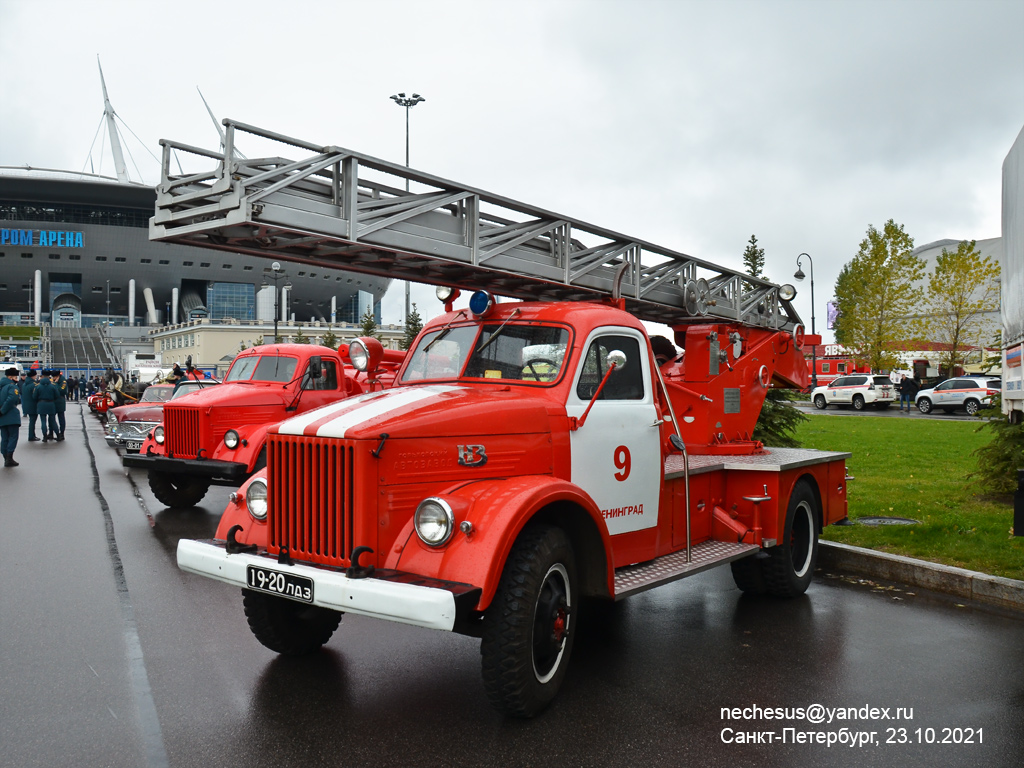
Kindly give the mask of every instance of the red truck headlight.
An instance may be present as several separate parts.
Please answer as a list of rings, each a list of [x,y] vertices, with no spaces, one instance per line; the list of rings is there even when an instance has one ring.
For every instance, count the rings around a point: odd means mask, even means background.
[[[268,497],[267,486],[266,481],[261,478],[257,478],[251,482],[245,492],[246,504],[251,515],[258,520],[263,520],[267,517]]]

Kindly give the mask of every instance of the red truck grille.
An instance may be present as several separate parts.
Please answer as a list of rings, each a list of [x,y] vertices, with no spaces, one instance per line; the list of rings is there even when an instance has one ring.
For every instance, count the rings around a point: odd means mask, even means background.
[[[276,551],[285,545],[296,559],[336,566],[347,566],[351,551],[354,501],[353,446],[351,442],[337,439],[271,435],[268,441],[268,519],[271,550]]]
[[[168,453],[180,458],[195,458],[200,448],[200,413],[198,409],[179,406],[166,406],[164,410],[164,423],[167,449]]]

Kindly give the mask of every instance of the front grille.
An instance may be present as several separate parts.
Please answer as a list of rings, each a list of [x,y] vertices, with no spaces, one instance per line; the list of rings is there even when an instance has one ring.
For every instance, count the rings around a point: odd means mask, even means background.
[[[291,556],[301,560],[336,566],[347,566],[351,551],[354,500],[353,443],[344,440],[283,435],[270,435],[268,441],[268,520],[271,551],[287,545]]]
[[[124,440],[144,440],[150,431],[156,426],[157,422],[121,422],[118,426],[118,433]]]
[[[195,408],[179,406],[167,406],[164,410],[164,420],[166,444],[168,453],[181,458],[196,458],[200,448],[200,411]]]

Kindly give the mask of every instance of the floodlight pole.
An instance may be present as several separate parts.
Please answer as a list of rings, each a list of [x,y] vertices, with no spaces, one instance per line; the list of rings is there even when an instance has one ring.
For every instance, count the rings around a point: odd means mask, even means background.
[[[402,92],[390,97],[398,105],[405,108],[406,124],[406,153],[405,164],[408,169],[410,167],[409,114],[410,108],[419,103],[425,101],[425,98],[415,92],[410,97],[406,97],[406,93]],[[405,323],[407,324],[411,309],[411,303],[410,282],[406,280],[405,289]],[[409,178],[406,176],[405,185],[406,192],[410,192],[410,185]]]
[[[266,280],[269,278],[274,280],[275,299],[274,306],[274,334],[273,343],[277,344],[278,334],[278,326],[280,302],[280,294],[277,285],[278,280],[284,279],[288,276],[282,271],[280,263],[275,261],[271,264],[272,272],[269,274],[264,273],[264,285],[267,285]],[[286,288],[290,285],[286,283],[284,287]]]
[[[809,254],[805,253],[800,253],[797,258],[797,264],[798,268],[794,276],[798,281],[802,281],[805,277],[800,262],[802,257],[807,257],[810,266],[811,306],[812,335],[816,336],[815,315],[814,283],[813,274],[813,260]],[[817,387],[816,343],[812,347],[812,389]]]

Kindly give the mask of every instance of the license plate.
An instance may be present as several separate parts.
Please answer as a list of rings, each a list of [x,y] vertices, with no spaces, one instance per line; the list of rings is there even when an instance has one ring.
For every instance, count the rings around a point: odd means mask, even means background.
[[[125,441],[125,447],[127,451],[133,451],[137,452],[141,450],[142,441]]]
[[[311,578],[280,572],[252,565],[247,565],[247,584],[249,589],[285,597],[302,602],[313,603],[313,582]]]

